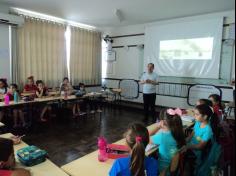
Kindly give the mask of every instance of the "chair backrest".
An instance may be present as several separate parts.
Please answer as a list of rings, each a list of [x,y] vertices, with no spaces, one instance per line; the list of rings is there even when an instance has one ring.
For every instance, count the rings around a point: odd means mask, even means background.
[[[122,90],[121,94],[120,94],[122,98],[129,99],[135,99],[139,97],[139,85],[138,81],[131,79],[124,79],[120,80],[119,84],[119,88]]]
[[[220,95],[220,97],[222,97],[222,93],[221,89],[220,89],[217,87],[213,85],[197,84],[195,85],[193,85],[189,87],[188,92],[188,96],[187,101],[190,106],[194,106],[197,101],[197,100],[202,99],[208,99],[209,95],[214,94]]]

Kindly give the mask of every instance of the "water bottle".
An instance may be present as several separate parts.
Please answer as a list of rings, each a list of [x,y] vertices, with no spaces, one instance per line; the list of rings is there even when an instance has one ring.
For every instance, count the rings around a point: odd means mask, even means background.
[[[103,137],[99,137],[98,140],[98,160],[101,162],[105,162],[108,158],[106,150],[107,146],[107,143],[105,138]]]
[[[9,105],[9,104],[10,99],[9,101],[9,95],[7,93],[4,97],[4,101],[5,105]]]
[[[67,100],[68,98],[68,93],[66,89],[64,92],[64,99]]]
[[[16,92],[14,92],[14,101],[16,104],[19,100],[18,93]]]

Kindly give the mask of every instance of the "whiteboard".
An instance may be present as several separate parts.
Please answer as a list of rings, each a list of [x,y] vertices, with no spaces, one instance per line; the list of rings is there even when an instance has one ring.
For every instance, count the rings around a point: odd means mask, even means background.
[[[11,83],[11,66],[10,51],[10,47],[9,36],[10,38],[9,31],[9,27],[8,25],[0,24],[0,78],[6,78],[8,81],[8,83]]]
[[[206,85],[196,84],[198,85],[194,85],[190,87],[189,86],[188,95],[188,103],[189,105],[194,106],[199,99],[208,99],[208,97],[212,94],[216,94],[221,96],[222,98],[222,91],[218,88],[212,85]]]

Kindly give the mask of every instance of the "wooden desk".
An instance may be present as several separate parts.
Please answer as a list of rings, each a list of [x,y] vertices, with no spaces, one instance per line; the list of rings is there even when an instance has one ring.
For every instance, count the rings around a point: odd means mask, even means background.
[[[25,92],[21,93],[21,96],[34,96],[35,94],[35,92]]]
[[[30,170],[32,174],[32,176],[69,176],[64,172],[57,166],[49,160],[48,159],[44,162],[35,166],[30,167],[26,167],[21,164],[17,159],[17,156],[16,159],[16,167],[19,168],[24,168]],[[22,141],[19,145],[14,145],[14,148],[16,154],[16,151],[24,147],[28,146],[27,144]],[[1,137],[5,138],[9,138],[13,135],[9,133],[1,135],[0,136]]]
[[[82,97],[76,97],[75,95],[71,95],[66,98],[68,99],[66,99],[62,96],[51,96],[40,98],[36,98],[32,101],[26,101],[20,100],[19,102],[15,103],[14,101],[10,101],[9,105],[5,105],[5,103],[4,102],[0,102],[0,108],[8,107],[13,106],[17,106],[27,104],[40,103],[44,102],[59,101],[69,101],[78,99],[82,99],[88,97],[95,97],[100,96],[103,94],[101,93],[96,92],[92,93],[89,93],[85,95]]]
[[[113,164],[114,160],[110,159],[109,159],[105,162],[99,162],[97,158],[98,158],[98,151],[95,151],[93,152],[67,164],[61,167],[65,172],[72,176],[107,176],[109,171],[111,168]],[[154,124],[147,127],[149,131],[153,131],[155,129],[156,125]],[[118,141],[114,144],[119,144],[124,145],[125,143],[125,139],[123,139]],[[193,123],[187,122],[183,122],[186,128],[192,125],[193,125]]]
[[[95,151],[85,156],[65,165],[61,167],[65,172],[72,176],[107,176],[109,171],[113,164],[114,160],[110,159],[109,159],[105,162],[99,162],[98,159],[98,151]],[[125,139],[123,139],[118,141],[114,144],[119,144],[124,145],[125,143]],[[155,125],[152,125],[148,127],[148,130],[153,130],[155,127]]]
[[[82,97],[90,97],[91,98],[98,97],[102,96],[102,93],[98,92],[90,92],[92,93],[88,93]]]
[[[115,93],[121,93],[122,91],[122,89],[115,88],[111,90]]]
[[[117,100],[121,101],[121,97],[122,89],[121,89],[115,88],[117,89],[112,89],[112,91],[115,95],[115,100]],[[118,95],[118,100],[117,98]]]

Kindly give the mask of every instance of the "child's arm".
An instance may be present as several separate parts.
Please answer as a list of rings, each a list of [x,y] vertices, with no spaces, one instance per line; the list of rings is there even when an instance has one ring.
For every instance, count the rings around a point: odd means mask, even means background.
[[[186,148],[189,149],[198,150],[202,150],[207,144],[207,142],[203,141],[202,141],[197,144],[187,145]]]
[[[155,124],[155,128],[153,130],[149,131],[149,136],[151,136],[155,134],[161,129],[163,125],[163,121],[161,119],[161,121]]]
[[[35,92],[37,93],[36,94],[38,98],[42,98],[43,94],[43,89]]]
[[[11,176],[31,176],[30,172],[28,170],[24,169],[20,168],[22,169],[17,169],[13,171]]]
[[[39,97],[39,93],[40,92],[36,91],[36,96]]]
[[[194,131],[192,131],[192,132],[186,139],[187,144],[192,138],[194,135]]]

